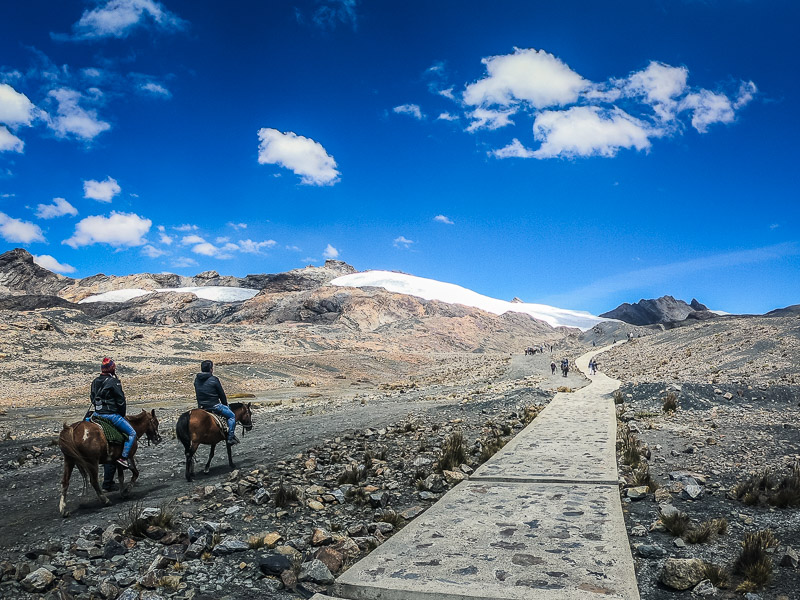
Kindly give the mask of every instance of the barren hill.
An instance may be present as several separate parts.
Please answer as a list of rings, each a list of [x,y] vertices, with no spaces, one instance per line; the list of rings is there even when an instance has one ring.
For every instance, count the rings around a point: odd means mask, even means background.
[[[666,295],[656,299],[642,299],[635,304],[624,303],[612,310],[600,315],[602,317],[620,320],[630,324],[641,326],[679,321],[689,318],[694,318],[700,320],[712,317],[716,314],[708,310],[706,306],[694,299],[688,304],[682,300],[677,300],[671,296]]]

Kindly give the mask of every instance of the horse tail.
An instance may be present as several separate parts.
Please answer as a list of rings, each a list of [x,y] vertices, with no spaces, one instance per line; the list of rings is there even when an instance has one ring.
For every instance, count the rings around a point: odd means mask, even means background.
[[[190,452],[191,443],[191,439],[189,427],[190,417],[190,410],[180,415],[176,424],[176,434],[179,441],[183,444],[186,453]]]
[[[74,427],[64,422],[63,428],[59,436],[59,445],[65,458],[72,460],[82,476],[84,491],[86,490],[88,483],[88,479],[90,470],[97,467],[84,457],[74,440]]]

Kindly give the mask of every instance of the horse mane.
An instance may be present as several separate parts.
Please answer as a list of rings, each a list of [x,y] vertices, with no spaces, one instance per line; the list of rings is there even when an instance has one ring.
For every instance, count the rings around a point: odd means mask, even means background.
[[[230,410],[235,411],[238,409],[241,409],[244,405],[243,403],[239,402],[235,402],[230,404],[229,405]]]
[[[130,422],[137,422],[142,421],[144,417],[146,417],[149,413],[144,409],[139,413],[134,415],[128,416],[126,416],[126,419]]]

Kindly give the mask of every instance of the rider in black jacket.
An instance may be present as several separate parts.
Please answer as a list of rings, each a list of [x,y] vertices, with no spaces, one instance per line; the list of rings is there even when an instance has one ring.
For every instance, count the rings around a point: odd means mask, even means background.
[[[102,361],[100,374],[93,380],[90,390],[90,397],[95,413],[111,422],[119,429],[128,435],[128,439],[124,444],[121,457],[116,461],[118,465],[124,468],[130,468],[127,459],[137,436],[135,430],[125,418],[126,410],[126,401],[120,380],[116,376],[116,366],[113,360],[106,357]],[[110,478],[104,476],[105,480]],[[105,474],[108,475],[108,468]],[[107,481],[103,481],[106,486]]]
[[[198,407],[218,414],[227,419],[228,427],[228,445],[238,445],[239,441],[235,434],[236,417],[228,406],[227,398],[219,380],[213,373],[213,364],[211,360],[206,360],[201,363],[201,372],[197,374],[194,383]]]

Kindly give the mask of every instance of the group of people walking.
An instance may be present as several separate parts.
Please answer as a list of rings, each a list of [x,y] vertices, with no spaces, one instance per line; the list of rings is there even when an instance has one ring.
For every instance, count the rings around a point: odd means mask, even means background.
[[[137,438],[136,432],[126,418],[127,407],[125,395],[119,378],[116,373],[116,363],[110,358],[106,357],[102,359],[100,374],[92,382],[90,388],[91,407],[84,417],[86,421],[91,421],[93,415],[103,418],[127,436],[120,458],[114,463],[104,464],[104,476],[102,487],[103,491],[116,491],[118,487],[114,481],[114,475],[118,467],[126,469],[130,468],[128,460],[132,448]],[[213,375],[213,361],[206,360],[201,362],[201,372],[196,375],[194,385],[198,407],[217,414],[226,419],[228,426],[228,445],[238,445],[239,441],[235,434],[236,417],[229,407],[226,395],[218,378]]]

